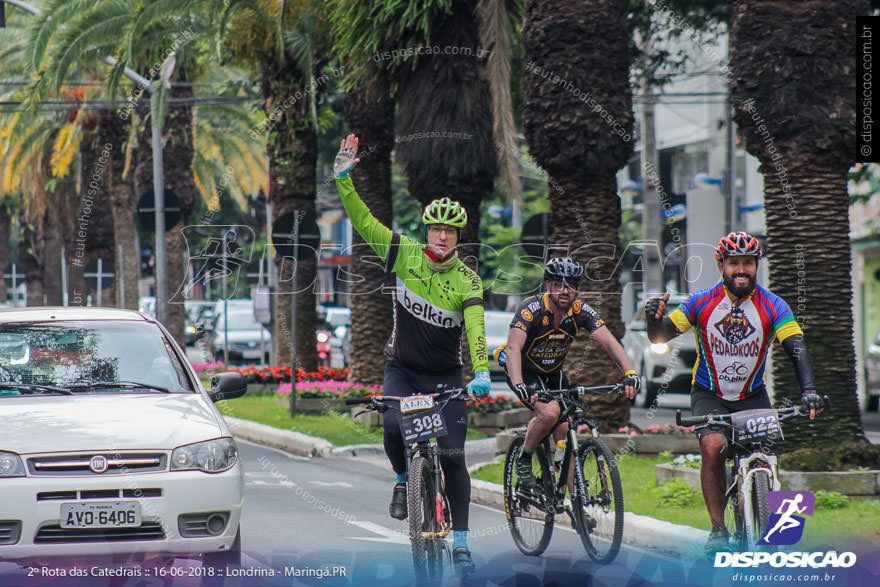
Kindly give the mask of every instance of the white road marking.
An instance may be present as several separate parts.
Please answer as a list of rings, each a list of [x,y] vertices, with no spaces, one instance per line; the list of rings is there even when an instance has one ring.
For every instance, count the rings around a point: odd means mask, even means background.
[[[347,539],[406,545],[410,545],[410,541],[408,535],[402,532],[391,529],[372,522],[366,521],[353,520],[348,523],[365,530],[381,536],[381,538],[367,537],[344,537]]]
[[[309,481],[310,485],[311,484],[317,485],[325,487],[342,487],[351,488],[354,486],[348,482],[340,481],[329,482],[323,481]]]

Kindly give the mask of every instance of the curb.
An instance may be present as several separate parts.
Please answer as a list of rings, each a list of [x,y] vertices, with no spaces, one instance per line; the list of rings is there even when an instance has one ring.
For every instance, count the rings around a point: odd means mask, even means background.
[[[299,432],[281,429],[247,420],[240,419],[227,416],[223,416],[232,434],[247,440],[289,451],[296,454],[308,456],[324,456],[332,452],[334,445],[325,439],[310,436]]]

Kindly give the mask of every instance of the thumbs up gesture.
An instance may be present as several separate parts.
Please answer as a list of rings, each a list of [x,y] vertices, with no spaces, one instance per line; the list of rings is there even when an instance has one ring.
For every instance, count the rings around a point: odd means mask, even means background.
[[[670,293],[666,292],[662,298],[656,298],[656,297],[648,299],[646,303],[646,316],[648,319],[659,320],[664,316],[667,303],[670,297]]]

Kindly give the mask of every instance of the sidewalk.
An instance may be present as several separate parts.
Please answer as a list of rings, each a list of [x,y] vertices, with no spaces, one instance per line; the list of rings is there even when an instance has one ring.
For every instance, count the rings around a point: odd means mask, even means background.
[[[381,444],[366,444],[342,446],[338,447],[323,439],[248,421],[224,416],[231,431],[234,435],[243,439],[306,456],[332,458],[368,457],[369,461],[379,461],[384,463],[385,457],[384,449]],[[677,554],[702,552],[702,547],[708,537],[707,531],[655,519],[647,516],[625,512],[623,542],[627,544]],[[471,478],[471,498],[473,502],[502,509],[504,505],[502,485]],[[495,438],[466,441],[465,454],[475,456],[469,469],[473,470],[495,459]],[[557,524],[570,525],[567,516],[557,516]]]

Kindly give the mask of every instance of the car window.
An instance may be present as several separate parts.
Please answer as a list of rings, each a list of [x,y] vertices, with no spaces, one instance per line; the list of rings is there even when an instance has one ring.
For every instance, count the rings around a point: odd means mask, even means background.
[[[335,328],[339,326],[347,326],[350,322],[350,312],[343,309],[327,309],[327,321]]]
[[[0,383],[9,383],[66,386],[112,381],[129,381],[158,386],[177,392],[193,391],[184,367],[175,355],[159,327],[154,324],[125,321],[72,321],[47,323],[14,323],[0,324]],[[114,389],[113,391],[133,391]]]

